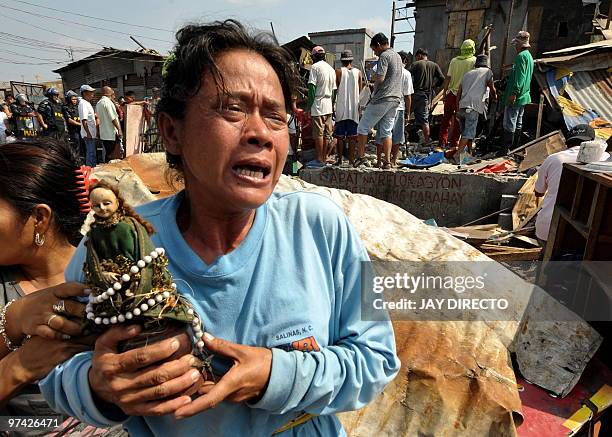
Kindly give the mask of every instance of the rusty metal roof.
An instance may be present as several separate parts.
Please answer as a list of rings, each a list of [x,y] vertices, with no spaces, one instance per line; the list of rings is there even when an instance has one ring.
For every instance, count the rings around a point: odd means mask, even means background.
[[[591,109],[597,112],[600,117],[612,122],[612,107],[609,102],[612,101],[612,72],[605,70],[597,70],[593,71],[583,71],[574,73],[569,81],[565,90],[569,95],[573,101],[578,103],[586,109]]]

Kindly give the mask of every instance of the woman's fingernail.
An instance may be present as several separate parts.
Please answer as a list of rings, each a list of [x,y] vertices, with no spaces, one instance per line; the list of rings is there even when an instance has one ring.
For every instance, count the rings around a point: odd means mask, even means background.
[[[199,360],[197,358],[193,357],[192,357],[189,362],[189,364],[191,367],[195,367],[199,364]]]
[[[128,328],[128,333],[129,335],[133,335],[137,333],[138,331],[138,327],[137,325],[133,325]]]
[[[175,351],[179,349],[180,344],[178,340],[177,339],[173,339],[170,346],[173,351]]]
[[[204,335],[205,339],[209,341],[212,341],[216,338],[210,334],[211,333],[205,332]]]
[[[200,378],[200,374],[199,371],[195,370],[191,372],[191,378],[194,382],[198,380]]]

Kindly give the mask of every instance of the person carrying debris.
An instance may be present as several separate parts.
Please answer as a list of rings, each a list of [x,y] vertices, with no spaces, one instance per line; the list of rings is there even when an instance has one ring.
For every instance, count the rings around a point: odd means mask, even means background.
[[[536,220],[536,236],[542,247],[545,246],[548,236],[562,173],[564,163],[576,163],[581,144],[586,141],[592,141],[596,138],[595,131],[592,127],[586,124],[580,124],[571,129],[566,140],[567,149],[550,155],[545,160],[539,168],[537,173],[538,177],[535,186],[535,195],[538,197],[544,197],[541,209],[538,214]],[[604,153],[600,161],[604,161],[610,158],[610,153]]]
[[[429,117],[430,106],[435,89],[443,85],[445,78],[439,65],[432,61],[428,60],[428,52],[421,48],[416,51],[415,56],[416,62],[413,63],[410,71],[412,75],[414,88],[413,105],[415,121],[422,129],[424,143],[429,143],[431,140],[430,134]]]
[[[361,71],[352,66],[353,55],[351,50],[346,50],[341,53],[341,59],[342,67],[336,70],[336,82],[338,89],[336,100],[336,115],[334,131],[334,135],[337,140],[337,160],[334,165],[341,165],[343,157],[345,144],[349,147],[349,160],[351,164],[353,163],[357,138],[357,129],[359,121],[359,95],[364,86],[363,77]]]
[[[315,144],[316,158],[306,164],[306,168],[320,168],[324,167],[326,162],[328,151],[327,145],[332,141],[333,129],[333,123],[332,119],[333,109],[333,100],[334,92],[337,88],[336,83],[336,71],[325,61],[325,49],[320,46],[315,46],[312,51],[313,64],[309,73],[308,88],[308,97],[307,110],[309,110],[312,118],[312,133]]]
[[[487,88],[490,92],[489,97],[495,100],[497,95],[493,79],[493,74],[491,70],[488,66],[488,55],[478,55],[475,65],[475,69],[468,72],[464,75],[457,91],[458,106],[459,110],[457,115],[461,129],[461,139],[458,146],[450,149],[444,154],[447,159],[460,159],[461,153],[467,145],[472,146],[473,141],[476,136],[479,117],[486,115],[486,108]]]
[[[353,164],[356,168],[365,163],[365,146],[371,129],[378,124],[384,152],[383,169],[391,168],[390,158],[392,147],[392,134],[396,112],[402,96],[402,71],[404,67],[400,56],[390,47],[388,38],[381,32],[373,36],[369,45],[379,58],[376,67],[376,72],[374,76],[374,91],[359,123],[357,131],[358,135],[358,157]]]
[[[512,41],[512,43],[517,53],[511,72],[506,85],[503,101],[505,105],[503,124],[504,131],[503,144],[506,152],[519,146],[522,129],[522,123],[525,106],[531,102],[530,87],[534,69],[534,59],[529,51],[530,45],[530,34],[526,31],[520,31]]]
[[[47,127],[43,130],[43,135],[52,137],[56,139],[61,139],[65,136],[66,130],[66,126],[62,109],[62,104],[59,97],[59,92],[54,86],[45,91],[46,98],[38,105],[38,112],[42,117]]]
[[[458,91],[462,80],[465,74],[473,69],[476,61],[475,52],[475,45],[474,41],[470,39],[466,39],[462,44],[460,50],[460,55],[452,59],[449,65],[448,72],[443,86],[444,106],[444,114],[440,128],[439,141],[439,146],[443,148],[455,148],[458,146],[460,131],[456,117],[458,108],[459,98]],[[449,130],[451,137],[449,143]]]

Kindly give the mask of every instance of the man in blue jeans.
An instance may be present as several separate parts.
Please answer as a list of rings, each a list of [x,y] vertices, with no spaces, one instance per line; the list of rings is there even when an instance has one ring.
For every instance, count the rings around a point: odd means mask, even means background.
[[[79,103],[79,116],[82,125],[81,130],[81,136],[85,144],[86,152],[86,157],[85,161],[87,166],[95,167],[97,163],[96,152],[96,143],[98,135],[97,124],[97,119],[93,108],[90,102],[93,100],[95,89],[90,86],[85,84],[80,87],[80,90],[82,98]]]
[[[378,123],[384,154],[382,169],[391,169],[390,159],[392,146],[392,133],[397,108],[402,97],[402,71],[404,67],[400,55],[390,48],[388,38],[382,33],[378,33],[372,38],[370,46],[379,58],[375,78],[374,91],[357,128],[358,138],[358,157],[354,163],[354,168],[365,164],[365,146],[370,130]]]

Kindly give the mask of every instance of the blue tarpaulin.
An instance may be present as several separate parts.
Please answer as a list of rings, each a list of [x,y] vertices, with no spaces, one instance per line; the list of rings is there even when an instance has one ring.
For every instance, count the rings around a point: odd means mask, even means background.
[[[425,156],[415,156],[408,158],[404,160],[398,161],[398,164],[412,168],[429,168],[437,165],[441,163],[445,159],[444,152],[435,152]]]

